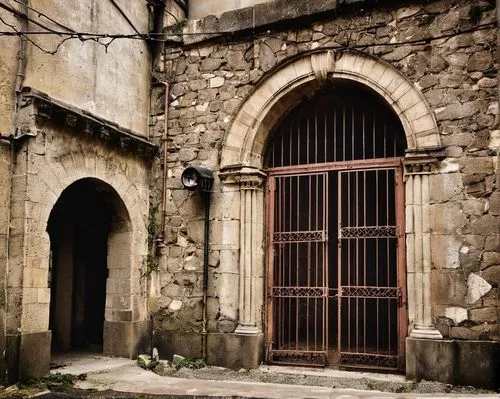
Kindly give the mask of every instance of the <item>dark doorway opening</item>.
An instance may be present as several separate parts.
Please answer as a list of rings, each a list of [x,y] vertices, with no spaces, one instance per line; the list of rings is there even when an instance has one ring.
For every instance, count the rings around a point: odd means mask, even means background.
[[[113,197],[115,193],[110,191],[110,187],[95,179],[83,179],[69,186],[61,195],[51,213],[47,228],[51,243],[51,276],[50,280],[51,298],[49,327],[52,332],[52,350],[63,350],[84,348],[102,352],[103,338],[103,330],[105,315],[108,245],[108,240],[112,227],[112,218],[114,211]]]
[[[301,103],[282,120],[269,141],[265,158],[268,174],[268,309],[267,360],[272,363],[382,370],[402,370],[404,366],[404,340],[407,322],[401,298],[405,288],[403,206],[401,161],[406,145],[404,130],[398,118],[383,99],[364,87],[337,80]]]

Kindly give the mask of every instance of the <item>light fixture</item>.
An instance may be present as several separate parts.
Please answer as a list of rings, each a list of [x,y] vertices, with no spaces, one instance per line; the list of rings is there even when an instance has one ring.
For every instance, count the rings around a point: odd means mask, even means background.
[[[208,191],[211,189],[213,181],[213,172],[211,169],[201,166],[190,166],[184,170],[181,176],[181,181],[185,189],[192,191]]]
[[[207,323],[208,319],[207,308],[208,286],[208,276],[209,272],[208,268],[209,246],[209,229],[210,207],[211,190],[213,181],[213,172],[211,169],[201,166],[190,166],[184,170],[181,176],[181,181],[185,189],[192,191],[200,191],[204,198],[205,204],[204,240],[203,284],[203,300],[202,304],[203,308],[202,332],[201,330],[202,340],[202,356],[205,361],[207,360]]]

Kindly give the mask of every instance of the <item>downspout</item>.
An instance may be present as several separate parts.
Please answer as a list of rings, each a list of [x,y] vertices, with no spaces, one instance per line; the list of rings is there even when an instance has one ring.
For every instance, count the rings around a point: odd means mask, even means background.
[[[202,357],[205,363],[207,363],[207,350],[208,346],[207,344],[208,340],[207,339],[208,330],[207,325],[208,320],[207,313],[208,305],[207,301],[208,293],[208,284],[209,262],[208,260],[209,256],[209,226],[211,194],[209,190],[203,193],[205,202],[205,211],[204,234],[204,252],[203,275],[203,304],[202,302],[203,309],[202,332]]]
[[[20,41],[18,57],[18,65],[15,83],[15,88],[16,100],[13,125],[14,123],[14,128],[16,131],[19,118],[19,112],[21,100],[21,93],[23,86],[25,76],[26,66],[26,55],[27,41],[25,37],[21,35],[20,37]],[[28,14],[28,4],[29,0],[22,0],[23,4],[22,11],[25,16],[29,15]],[[23,18],[21,25],[21,31],[26,32],[28,27],[28,23],[27,18]],[[14,135],[17,134],[15,130]]]
[[[499,48],[500,46],[500,0],[496,0],[497,23],[497,48]],[[497,110],[494,127],[495,129],[499,129],[500,127],[500,111]],[[500,102],[500,74],[497,74],[497,81],[498,93],[497,101]],[[500,63],[500,53],[499,55],[497,51],[497,59],[496,61]]]
[[[10,231],[11,208],[12,188],[14,172],[15,158],[15,144],[14,142],[17,131],[19,120],[19,113],[21,105],[21,94],[24,82],[26,67],[26,57],[27,41],[24,36],[20,36],[17,60],[17,71],[14,85],[15,99],[12,127],[12,133],[8,136],[2,136],[0,132],[0,140],[9,142],[10,146],[9,184],[8,197],[6,207],[6,218],[7,224],[5,233],[6,247],[6,260],[4,274],[6,277],[9,272],[9,253]],[[27,17],[29,0],[22,0],[22,11],[25,17],[22,18],[20,31],[26,32],[28,27]],[[6,375],[1,376],[2,383],[9,380],[8,371],[8,361],[5,350],[3,354],[3,359],[5,367]],[[7,281],[4,279],[2,290],[7,304]],[[6,338],[7,332],[6,326],[8,320],[4,320],[4,329],[3,333]]]

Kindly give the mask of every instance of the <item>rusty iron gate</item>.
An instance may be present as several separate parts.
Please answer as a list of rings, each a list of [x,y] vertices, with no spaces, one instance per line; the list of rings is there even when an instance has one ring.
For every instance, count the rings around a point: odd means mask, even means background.
[[[348,95],[337,88],[334,92],[322,93],[297,109],[281,124],[267,153],[268,173],[268,219],[267,362],[280,364],[397,370],[404,368],[404,341],[406,326],[403,212],[404,208],[401,157],[405,144],[395,139],[403,132],[398,120],[379,102],[359,102],[372,94],[350,90]]]

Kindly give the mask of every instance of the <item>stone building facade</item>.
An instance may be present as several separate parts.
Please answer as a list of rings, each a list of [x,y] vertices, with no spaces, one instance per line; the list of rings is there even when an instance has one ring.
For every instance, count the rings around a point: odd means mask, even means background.
[[[121,6],[94,0],[67,3],[63,8],[58,2],[2,1],[1,30],[10,33],[44,31],[52,34],[0,36],[3,53],[0,62],[2,72],[0,104],[0,180],[2,203],[0,215],[1,324],[0,335],[2,380],[16,381],[47,373],[49,369],[51,350],[86,345],[97,345],[107,353],[125,356],[135,356],[148,333],[146,282],[140,276],[148,250],[148,217],[150,165],[156,147],[148,141],[152,50],[143,40],[107,40],[99,42],[86,36],[70,37],[75,32],[131,35],[137,30],[148,33],[154,19],[146,4],[140,7],[128,3]]]
[[[150,326],[161,356],[206,357],[207,363],[235,368],[254,368],[263,362],[393,370],[414,378],[499,388],[499,174],[497,10],[493,1],[446,0],[414,2],[316,1],[228,1],[209,9],[196,1],[145,2],[139,5],[87,0],[75,10],[47,3],[41,11],[76,31],[111,33],[157,32],[165,24],[160,40],[115,40],[107,47],[91,41],[61,40],[49,34],[38,42],[46,51],[16,37],[0,37],[7,54],[0,62],[4,77],[0,84],[0,187],[5,205],[0,212],[0,268],[2,272],[1,345],[6,348],[5,368],[11,381],[47,372],[51,346],[66,349],[89,344],[109,354],[133,357],[149,347]],[[204,270],[205,193],[185,190],[180,180],[183,170],[197,164],[214,170],[209,217],[208,276]],[[10,11],[8,23],[21,31],[35,24]],[[40,15],[12,0],[8,6],[38,22]]]
[[[167,358],[174,352],[197,357],[207,351],[208,362],[232,367],[255,367],[262,361],[314,364],[306,349],[298,350],[299,312],[309,313],[303,308],[291,319],[277,317],[276,257],[280,247],[270,221],[277,209],[270,186],[278,184],[265,156],[280,128],[295,110],[314,100],[316,94],[340,81],[353,91],[360,85],[375,95],[398,117],[407,142],[401,160],[403,193],[396,199],[405,206],[401,220],[403,243],[397,256],[403,261],[400,324],[400,357],[397,367],[410,377],[491,386],[498,380],[499,313],[498,122],[497,30],[495,5],[491,2],[443,1],[371,6],[364,2],[277,2],[254,5],[186,22],[181,44],[167,43],[163,57],[155,62],[159,78],[170,83],[165,159],[167,182],[165,245],[159,262],[157,288],[159,308],[154,317],[155,344]],[[215,170],[210,217],[210,246],[206,327],[203,318],[203,236],[204,210],[201,196],[184,190],[179,179],[184,169],[197,163]],[[278,351],[276,330],[294,323],[296,336]],[[288,286],[285,294],[299,299],[299,295]],[[328,233],[331,240],[340,240],[337,231]],[[337,324],[337,318],[328,327],[331,335]],[[344,286],[336,295],[350,295]],[[309,290],[301,299],[315,297]],[[164,129],[159,117],[156,130]],[[175,40],[175,30],[166,31]],[[316,298],[330,295],[322,291]],[[288,348],[292,353],[280,358]],[[206,329],[207,349],[203,348]]]

